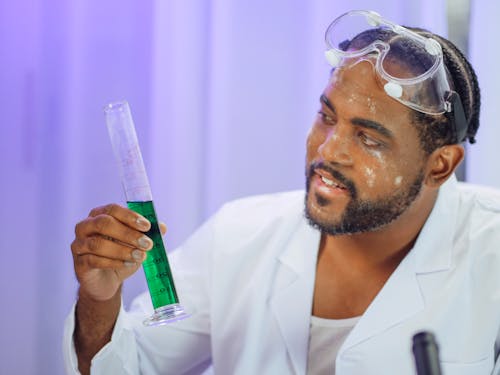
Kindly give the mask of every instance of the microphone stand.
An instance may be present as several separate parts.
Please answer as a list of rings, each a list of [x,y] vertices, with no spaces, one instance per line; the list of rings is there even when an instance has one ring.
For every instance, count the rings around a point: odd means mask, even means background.
[[[413,352],[417,373],[417,375],[442,375],[439,359],[438,345],[437,344],[434,336],[431,332],[423,331],[413,335]]]

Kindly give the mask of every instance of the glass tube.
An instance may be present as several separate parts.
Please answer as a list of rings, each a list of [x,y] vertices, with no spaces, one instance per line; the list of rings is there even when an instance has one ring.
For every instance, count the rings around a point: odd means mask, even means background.
[[[182,319],[188,316],[179,302],[158,222],[153,203],[151,191],[129,106],[126,101],[109,103],[104,109],[108,131],[117,163],[128,207],[148,219],[151,224],[151,229],[145,234],[152,239],[154,244],[152,249],[147,252],[147,256],[142,265],[145,275],[154,310],[154,314],[144,321],[144,325],[155,325],[164,324]]]

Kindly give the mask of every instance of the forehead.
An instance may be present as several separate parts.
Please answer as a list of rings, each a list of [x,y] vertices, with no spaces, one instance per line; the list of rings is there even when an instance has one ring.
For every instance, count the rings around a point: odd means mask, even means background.
[[[415,128],[411,120],[411,116],[412,110],[387,95],[379,78],[375,71],[373,64],[368,59],[351,64],[347,64],[337,68],[333,72],[324,93],[335,108],[337,115],[348,118],[363,118],[375,121],[380,123],[392,132],[396,134],[409,132],[417,136]]]

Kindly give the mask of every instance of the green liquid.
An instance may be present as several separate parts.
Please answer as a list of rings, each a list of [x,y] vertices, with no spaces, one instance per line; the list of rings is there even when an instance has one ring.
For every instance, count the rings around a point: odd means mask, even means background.
[[[145,233],[154,243],[153,248],[147,252],[147,256],[143,263],[143,267],[153,305],[155,309],[168,305],[179,303],[166,253],[155,210],[152,201],[144,202],[127,202],[128,208],[140,214],[150,221],[151,225],[151,229]]]

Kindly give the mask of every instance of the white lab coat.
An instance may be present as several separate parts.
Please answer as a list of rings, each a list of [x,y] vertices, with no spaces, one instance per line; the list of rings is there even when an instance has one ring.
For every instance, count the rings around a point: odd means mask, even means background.
[[[227,204],[177,251],[169,256],[181,302],[194,315],[186,320],[163,327],[144,327],[141,322],[152,311],[149,297],[146,293],[137,298],[130,312],[121,311],[110,343],[95,356],[92,366],[92,374],[197,374],[212,363],[215,375],[252,374],[306,374],[309,332],[316,262],[320,234],[308,225],[303,216],[304,193],[299,191],[244,199]],[[391,276],[342,345],[336,357],[336,375],[386,374],[415,374],[414,362],[411,349],[412,337],[418,330],[431,330],[436,335],[444,374],[462,375],[499,374],[500,368],[493,370],[498,352],[497,346],[500,321],[500,196],[482,189],[460,186],[453,177],[441,188],[437,202],[414,247]],[[64,348],[67,373],[76,373],[76,360],[72,343],[74,321],[72,312],[66,321]]]

